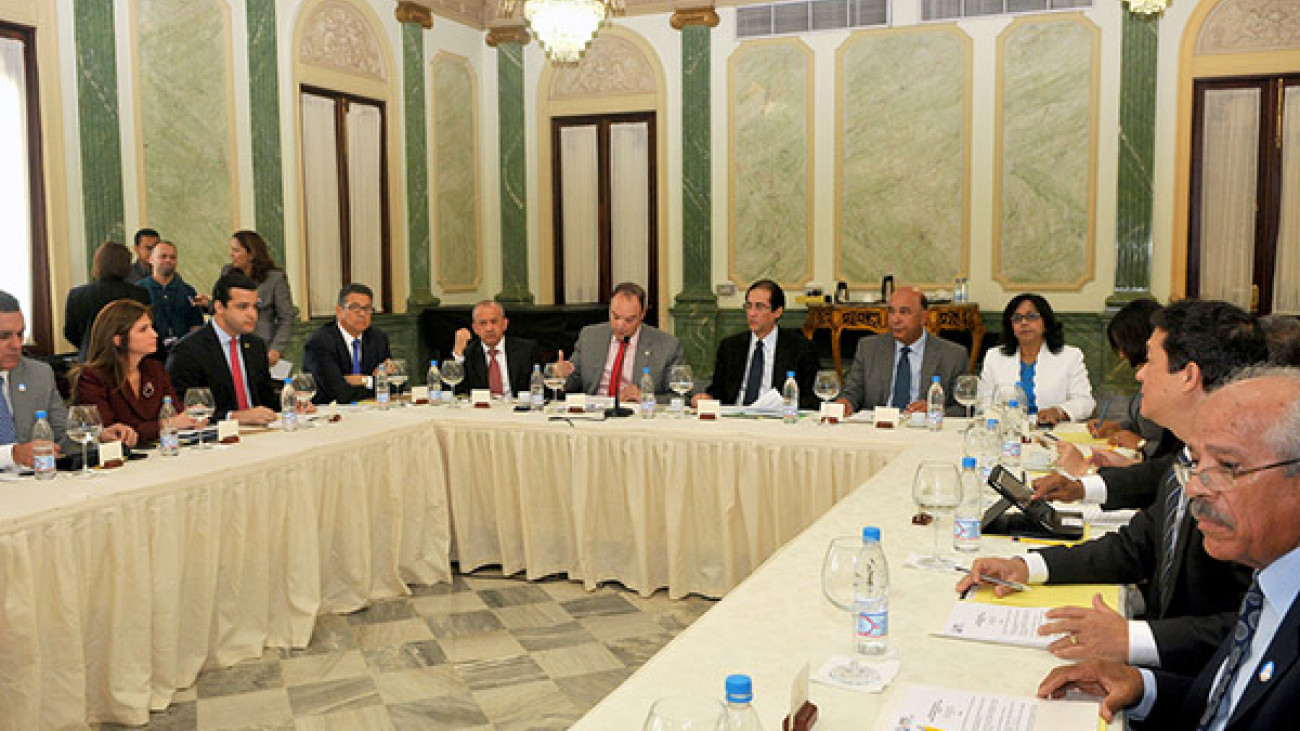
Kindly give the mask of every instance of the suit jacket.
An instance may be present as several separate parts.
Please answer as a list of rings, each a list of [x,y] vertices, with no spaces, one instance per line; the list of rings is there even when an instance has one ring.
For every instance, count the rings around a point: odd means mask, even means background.
[[[150,295],[143,287],[121,280],[98,280],[76,287],[69,292],[65,305],[64,335],[68,341],[78,348],[81,358],[84,359],[90,330],[99,312],[108,304],[119,299],[131,299],[146,305],[151,305]]]
[[[809,409],[816,408],[818,401],[813,389],[819,363],[815,348],[797,329],[779,328],[773,367],[773,387],[779,391],[785,382],[785,373],[794,371],[799,390],[799,408]],[[710,396],[726,404],[738,403],[748,363],[752,333],[747,330],[720,341],[716,356],[712,382],[706,390]]]
[[[1250,669],[1251,679],[1226,724],[1227,731],[1293,728],[1300,713],[1300,619],[1300,602],[1294,602],[1286,612],[1262,660],[1273,664],[1273,673],[1263,680],[1255,668]],[[1215,676],[1226,659],[1232,643],[1227,638],[1195,677],[1161,670],[1154,671],[1157,691],[1155,704],[1142,725],[1147,728],[1195,728],[1211,693]]]
[[[1154,458],[1125,467],[1103,467],[1098,470],[1098,474],[1107,485],[1107,499],[1101,504],[1104,510],[1135,509],[1144,509],[1156,503],[1157,493],[1163,478],[1172,467],[1176,459],[1176,453]]]
[[[506,361],[510,388],[515,392],[528,389],[533,366],[542,362],[540,351],[535,341],[524,338],[506,336],[504,340]],[[474,337],[466,347],[464,354],[464,379],[456,386],[455,393],[466,394],[472,389],[489,389],[488,360],[480,339]]]
[[[178,412],[184,410],[184,405],[177,402],[175,392],[162,362],[147,357],[139,365],[141,373],[141,389],[138,395],[128,387],[118,388],[109,383],[105,374],[97,368],[85,368],[78,376],[75,392],[77,404],[94,404],[99,411],[103,425],[107,426],[118,423],[126,424],[136,431],[142,442],[157,441],[159,433],[159,423],[158,416],[165,396],[171,396]]]
[[[167,370],[176,393],[183,399],[185,391],[190,387],[199,386],[211,388],[215,404],[214,419],[225,419],[229,413],[239,409],[227,351],[222,347],[211,321],[203,327],[182,338],[173,348],[167,360]],[[266,347],[263,341],[255,335],[244,335],[239,338],[250,392],[251,406],[264,406],[279,411],[279,391],[270,375]]]
[[[268,350],[274,350],[284,353],[288,346],[292,332],[294,316],[294,308],[287,278],[283,271],[276,269],[267,271],[264,280],[258,284],[258,321],[253,333],[263,340]],[[220,273],[224,275],[230,271],[233,266],[226,264]]]
[[[1163,668],[1175,672],[1193,673],[1199,671],[1234,625],[1240,602],[1251,581],[1251,571],[1244,566],[1211,558],[1203,547],[1203,536],[1189,510],[1185,512],[1179,529],[1172,580],[1173,584],[1167,607],[1161,605],[1162,588],[1158,571],[1168,547],[1164,539],[1164,503],[1177,481],[1165,478],[1172,474],[1168,470],[1160,481],[1155,502],[1114,533],[1071,547],[1051,547],[1039,551],[1049,570],[1048,583],[1138,583],[1146,601],[1145,619],[1150,623]]]
[[[15,426],[16,439],[19,444],[31,441],[32,430],[35,424],[35,411],[45,410],[55,438],[66,454],[74,445],[66,436],[66,408],[57,387],[53,371],[49,365],[38,360],[22,357],[19,363],[8,375],[8,396]]]
[[[317,388],[313,401],[319,404],[326,404],[335,401],[346,404],[367,399],[373,396],[373,389],[348,384],[344,376],[352,372],[352,357],[351,350],[339,329],[337,321],[330,321],[319,328],[309,337],[304,346],[303,370],[313,375]],[[373,326],[362,333],[360,367],[362,374],[371,375],[379,364],[391,358],[389,339],[385,332]]]
[[[895,340],[890,333],[882,333],[859,340],[853,363],[845,379],[842,394],[855,411],[888,404],[891,397],[891,386],[896,368]],[[920,370],[919,399],[924,400],[933,376],[938,375],[945,390],[947,406],[945,410],[948,415],[962,416],[966,410],[955,401],[954,382],[957,377],[967,372],[969,363],[967,351],[963,346],[943,339],[931,333],[926,333],[926,342]]]
[[[574,371],[566,383],[566,391],[596,394],[603,372],[613,332],[607,322],[584,327],[580,332],[571,359]],[[682,346],[678,339],[652,326],[641,324],[638,346],[633,363],[633,383],[638,383],[643,369],[648,367],[656,385],[655,394],[667,394],[669,390],[669,373],[671,366],[682,362]]]
[[[1064,346],[1059,353],[1053,353],[1044,345],[1039,352],[1034,379],[1035,401],[1039,410],[1055,407],[1063,408],[1072,420],[1084,420],[1090,416],[1095,406],[1086,365],[1081,350],[1072,346]],[[986,354],[981,376],[982,390],[993,386],[1018,383],[1020,379],[1020,358],[1018,352],[1008,357],[997,347]]]

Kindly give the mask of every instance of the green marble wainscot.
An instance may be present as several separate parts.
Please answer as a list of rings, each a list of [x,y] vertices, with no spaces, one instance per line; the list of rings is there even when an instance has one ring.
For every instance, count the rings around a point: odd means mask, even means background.
[[[917,32],[913,30],[861,33],[850,38],[840,50],[838,76],[840,84],[839,255],[837,275],[853,284],[876,284],[888,273],[907,283],[948,283],[966,270],[967,174],[971,45],[968,37],[953,26]]]
[[[1001,87],[999,180],[1001,196],[998,202],[996,278],[1005,284],[1066,287],[1077,286],[1091,278],[1093,229],[1092,200],[1095,143],[1094,98],[1097,29],[1085,19],[1066,18],[1061,20],[1013,23],[1000,38]]]
[[[1151,280],[1153,194],[1153,172],[1159,27],[1159,17],[1126,12],[1122,16],[1122,50],[1117,200],[1115,294],[1108,303],[1115,304],[1149,295]]]
[[[283,179],[281,144],[275,0],[246,0],[249,77],[249,96],[255,217],[257,229],[266,240],[274,259],[282,264],[285,260]]]
[[[710,79],[711,28],[706,25],[688,25],[681,28],[683,65],[682,72],[682,234],[683,256],[682,267],[683,289],[678,302],[714,302],[712,272],[711,182]]]
[[[810,124],[812,57],[809,47],[795,38],[742,44],[729,61],[729,104],[731,124],[729,159],[731,167],[730,229],[732,238],[730,274],[739,284],[765,278],[799,286],[809,278],[809,250],[811,242],[811,131]]]
[[[477,98],[473,72],[466,58],[451,54],[438,54],[432,63],[434,164],[435,238],[439,284],[446,291],[477,289],[481,276],[482,256],[479,246],[479,229],[477,117]]]
[[[502,302],[527,303],[535,299],[529,288],[526,194],[526,167],[524,75],[523,47],[519,42],[509,41],[497,45],[498,93],[498,125],[500,172],[500,210],[503,290],[495,297]]]
[[[408,265],[411,286],[408,303],[414,306],[427,302],[431,299],[430,282],[430,232],[428,202],[429,189],[428,175],[424,62],[424,27],[415,22],[406,22],[402,24],[403,52],[403,75],[404,125],[406,166],[407,230],[409,250]]]
[[[235,225],[230,85],[229,20],[224,4],[218,0],[137,0],[135,5],[138,60],[139,128],[143,155],[144,221],[179,246],[183,276],[201,290],[218,277],[222,265],[228,262],[228,241]]]
[[[124,211],[114,12],[115,0],[79,0],[73,5],[75,38],[78,111],[85,240],[88,261],[95,248],[105,240],[124,241]]]

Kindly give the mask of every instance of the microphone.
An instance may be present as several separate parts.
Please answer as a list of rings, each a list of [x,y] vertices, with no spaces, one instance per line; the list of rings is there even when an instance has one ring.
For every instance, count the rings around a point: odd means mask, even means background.
[[[620,406],[619,397],[621,383],[622,373],[620,372],[616,374],[612,372],[610,373],[611,380],[615,380],[619,383],[614,389],[614,406],[604,411],[606,418],[621,418],[633,416],[634,411],[629,408]],[[626,347],[630,342],[630,336],[622,336],[621,341],[624,346],[624,355],[626,358]]]

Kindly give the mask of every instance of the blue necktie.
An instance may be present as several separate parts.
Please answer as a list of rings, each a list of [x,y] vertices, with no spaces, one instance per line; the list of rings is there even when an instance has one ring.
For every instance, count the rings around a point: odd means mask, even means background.
[[[901,409],[905,408],[911,403],[910,394],[911,388],[910,347],[904,345],[900,351],[895,374],[892,398],[889,406]]]
[[[1164,525],[1163,536],[1163,544],[1165,551],[1160,561],[1157,611],[1163,616],[1168,607],[1173,594],[1174,572],[1177,561],[1177,544],[1180,528],[1179,513],[1183,502],[1184,488],[1178,481],[1177,472],[1171,468],[1168,479],[1172,488],[1166,498],[1163,508]],[[1176,458],[1177,462],[1186,466],[1190,464],[1185,451],[1179,453]]]
[[[351,343],[352,357],[352,374],[361,374],[361,344],[359,338],[354,338]]]
[[[6,395],[6,381],[7,377],[0,375],[0,444],[12,444],[16,442],[16,433],[14,419]]]
[[[749,406],[758,398],[765,369],[763,340],[756,342],[749,370],[743,401],[743,405]]]
[[[1229,692],[1249,653],[1251,642],[1258,625],[1263,603],[1263,595],[1256,576],[1244,598],[1233,633],[1231,649],[1211,693],[1203,714],[1197,726],[1197,731],[1208,729],[1215,719],[1221,716],[1226,719],[1231,705]]]

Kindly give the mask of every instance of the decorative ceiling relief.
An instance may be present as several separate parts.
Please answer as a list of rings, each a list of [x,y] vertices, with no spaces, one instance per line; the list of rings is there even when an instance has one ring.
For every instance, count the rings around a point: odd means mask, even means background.
[[[1196,54],[1216,54],[1294,50],[1300,47],[1300,4],[1292,0],[1225,0],[1216,6],[1205,21],[1197,40]]]
[[[652,64],[630,40],[611,35],[603,35],[596,37],[580,62],[573,66],[557,66],[550,89],[550,99],[557,100],[594,96],[605,96],[652,93],[657,89]]]
[[[299,50],[299,57],[302,62],[364,77],[386,81],[387,74],[379,43],[370,24],[361,12],[346,2],[329,0],[317,6],[306,20]]]

